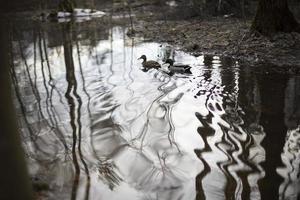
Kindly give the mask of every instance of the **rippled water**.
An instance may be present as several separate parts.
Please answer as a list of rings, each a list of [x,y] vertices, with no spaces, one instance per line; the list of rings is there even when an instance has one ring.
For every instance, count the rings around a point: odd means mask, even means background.
[[[48,195],[48,199],[173,199],[298,199],[300,191],[299,165],[300,159],[300,76],[275,72],[266,67],[262,69],[244,66],[232,59],[204,55],[195,57],[164,44],[144,42],[140,38],[131,39],[126,36],[126,28],[118,27],[110,28],[98,22],[87,22],[83,24],[33,24],[12,35],[12,78],[15,91],[15,103],[22,134],[23,145],[25,149],[31,175],[49,183],[52,192]],[[170,76],[154,69],[147,72],[141,70],[141,63],[136,59],[143,54],[160,62],[170,57],[179,62],[192,65],[192,75],[177,74]]]

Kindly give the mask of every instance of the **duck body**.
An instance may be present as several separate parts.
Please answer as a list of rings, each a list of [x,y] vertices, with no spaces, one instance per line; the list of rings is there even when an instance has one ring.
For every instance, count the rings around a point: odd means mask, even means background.
[[[158,62],[150,60],[148,61],[143,61],[142,65],[143,65],[144,68],[153,68],[157,69],[161,67],[161,66]]]
[[[190,72],[191,67],[187,65],[172,65],[174,66],[169,66],[169,67],[168,69],[173,72],[176,73],[181,73],[192,74],[191,70]]]
[[[161,68],[161,66],[158,62],[151,60],[147,61],[147,59],[145,55],[143,55],[138,59],[143,59],[143,60],[142,64],[143,68],[148,69],[154,68],[155,69]]]
[[[167,59],[165,63],[168,63],[169,64],[168,69],[171,72],[175,73],[188,74],[192,74],[191,70],[190,72],[191,67],[189,65],[179,64],[175,64],[174,66],[174,61],[171,59]]]

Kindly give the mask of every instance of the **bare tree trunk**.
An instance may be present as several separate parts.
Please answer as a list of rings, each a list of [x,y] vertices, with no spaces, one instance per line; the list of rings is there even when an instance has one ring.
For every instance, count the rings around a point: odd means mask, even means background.
[[[258,6],[255,18],[253,22],[251,27],[252,31],[258,32],[265,35],[269,35],[276,32],[294,32],[292,31],[300,32],[300,28],[298,23],[289,9],[288,6],[287,0],[260,0]]]

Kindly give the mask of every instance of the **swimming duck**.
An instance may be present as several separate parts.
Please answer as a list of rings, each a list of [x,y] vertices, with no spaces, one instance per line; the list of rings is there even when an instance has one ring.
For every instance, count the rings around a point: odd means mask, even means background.
[[[174,60],[173,60],[169,58],[169,60],[168,58],[165,62],[165,64],[169,64],[168,69],[171,71],[169,72],[177,73],[188,74],[192,74],[191,70],[190,72],[191,67],[188,65],[178,64],[174,65]]]
[[[145,55],[143,55],[139,58],[138,57],[138,61],[140,59],[144,59],[143,60],[142,64],[143,68],[148,69],[153,68],[157,69],[161,67],[161,66],[158,62],[151,60],[147,61],[147,59]]]

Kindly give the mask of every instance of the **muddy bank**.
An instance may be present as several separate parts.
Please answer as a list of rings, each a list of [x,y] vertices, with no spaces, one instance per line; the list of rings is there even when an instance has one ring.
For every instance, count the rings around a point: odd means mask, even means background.
[[[191,17],[173,8],[155,5],[151,5],[137,6],[132,6],[131,11],[134,16],[133,20],[135,36],[141,36],[148,40],[164,42],[177,46],[178,48],[191,53],[195,55],[206,54],[229,56],[248,63],[252,65],[256,65],[266,63],[273,65],[294,67],[295,66],[300,66],[300,33],[294,33],[288,34],[284,33],[280,33],[270,38],[258,35],[255,36],[249,32],[251,24],[251,16],[246,19],[238,19],[233,16],[205,17],[194,16],[191,10]],[[128,10],[121,10],[121,12],[128,12]],[[188,8],[185,12],[189,12]],[[181,15],[183,19],[179,19]]]
[[[254,36],[249,30],[251,25],[251,16],[248,16],[244,19],[237,18],[233,15],[223,15],[218,17],[200,16],[196,13],[193,7],[186,5],[169,6],[168,2],[163,4],[145,1],[134,1],[130,4],[125,4],[117,1],[113,4],[104,6],[100,10],[107,12],[107,15],[101,19],[102,23],[109,24],[133,26],[133,33],[129,27],[128,34],[129,37],[142,37],[146,40],[161,42],[166,42],[180,49],[196,55],[206,54],[224,56],[229,56],[251,65],[268,64],[279,66],[300,67],[300,33],[295,33],[288,34],[284,33],[277,34],[271,38],[258,35]]]
[[[197,55],[204,53],[209,54],[231,56],[240,60],[249,62],[253,64],[268,63],[283,66],[300,66],[300,34],[296,33],[287,34],[283,33],[278,34],[271,38],[267,38],[263,36],[252,36],[249,31],[251,20],[243,21],[236,19],[212,18],[212,19],[199,20],[199,19],[179,21],[159,21],[151,22],[142,20],[139,20],[135,28],[138,34],[148,39],[162,42],[166,42],[175,45],[184,50]]]

